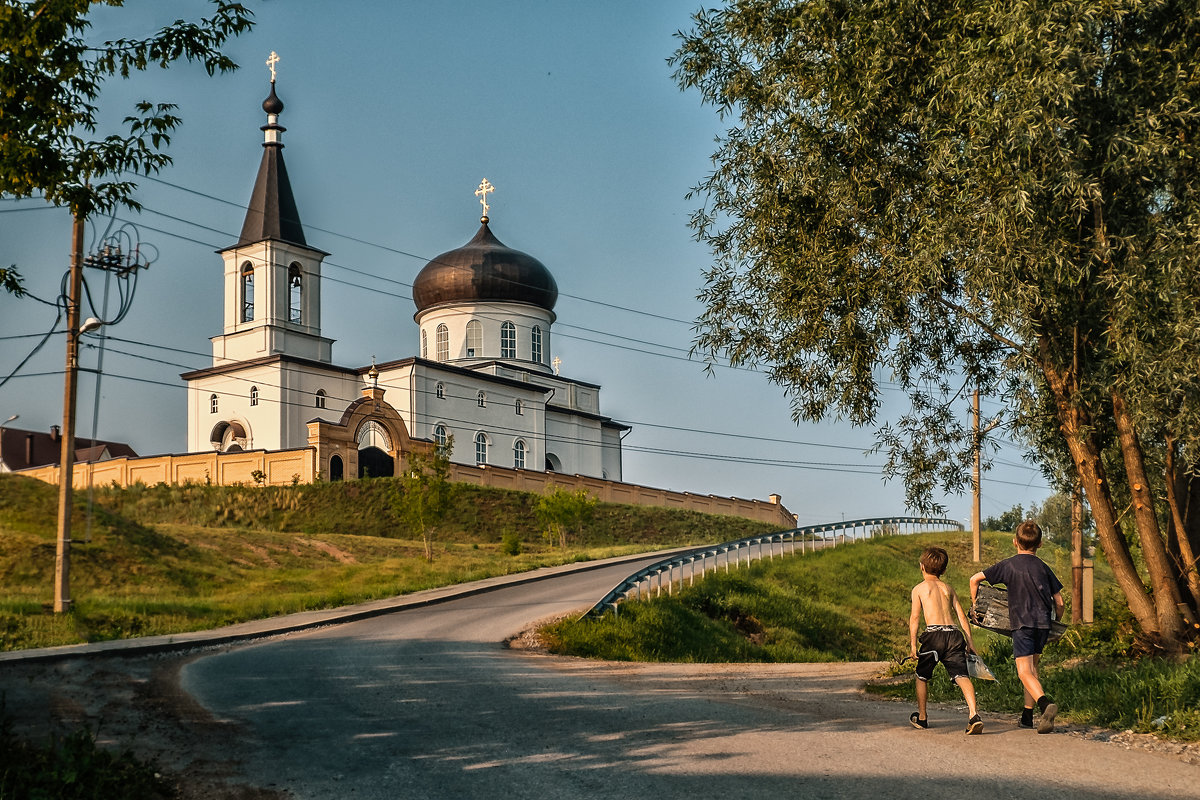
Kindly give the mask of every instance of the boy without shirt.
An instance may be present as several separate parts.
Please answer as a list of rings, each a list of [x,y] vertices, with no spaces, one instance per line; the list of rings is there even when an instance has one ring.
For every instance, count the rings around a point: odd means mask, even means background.
[[[911,592],[912,605],[909,624],[910,632],[910,656],[917,659],[916,686],[918,710],[910,715],[910,724],[921,729],[928,728],[927,711],[928,682],[939,660],[943,664],[952,680],[959,686],[967,703],[969,717],[966,731],[968,735],[980,734],[984,726],[977,712],[975,694],[967,669],[966,652],[976,652],[966,617],[954,589],[940,578],[948,564],[948,553],[940,547],[929,547],[923,553],[919,561],[923,579]],[[918,636],[918,626],[923,614],[927,628]],[[952,605],[962,629],[954,626],[951,610]]]

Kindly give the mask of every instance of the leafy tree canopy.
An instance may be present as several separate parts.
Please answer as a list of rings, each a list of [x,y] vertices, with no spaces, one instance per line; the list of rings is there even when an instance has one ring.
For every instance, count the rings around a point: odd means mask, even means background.
[[[705,202],[692,221],[698,237],[712,249],[695,349],[709,359],[759,365],[790,394],[797,419],[845,418],[857,425],[876,425],[890,475],[903,477],[913,508],[938,511],[936,492],[965,490],[976,441],[959,401],[974,386],[1007,402],[1003,424],[1034,442],[1059,487],[1081,479],[1110,562],[1144,631],[1176,644],[1181,630],[1175,579],[1196,574],[1187,557],[1170,558],[1195,544],[1184,531],[1165,542],[1160,525],[1169,478],[1149,486],[1157,452],[1170,451],[1195,464],[1200,430],[1200,271],[1195,266],[1200,227],[1200,58],[1200,8],[1194,0],[1060,0],[1052,3],[942,2],[935,0],[743,0],[696,14],[673,59],[680,87],[696,90],[731,123],[713,157],[714,168],[693,193]],[[882,382],[895,380],[908,394],[909,410],[897,419],[879,420]],[[1153,591],[1148,599],[1120,525],[1135,527]],[[1122,524],[1119,502],[1136,512]]]
[[[68,206],[77,217],[109,211],[119,205],[138,208],[129,174],[157,172],[171,161],[162,150],[169,144],[171,132],[182,123],[173,103],[139,102],[127,118],[128,134],[97,136],[99,100],[104,80],[115,75],[125,78],[156,65],[164,69],[180,59],[200,63],[209,75],[232,70],[238,66],[220,50],[227,40],[252,28],[252,13],[240,3],[212,0],[213,15],[194,22],[179,20],[146,37],[95,43],[86,38],[94,5],[123,6],[123,0],[4,0],[0,5],[0,194],[24,197],[41,194],[51,204]]]

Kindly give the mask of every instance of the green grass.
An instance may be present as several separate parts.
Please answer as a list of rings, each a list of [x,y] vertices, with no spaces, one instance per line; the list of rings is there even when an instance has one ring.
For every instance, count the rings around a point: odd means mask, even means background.
[[[87,542],[86,497],[75,493],[70,571],[71,612],[55,615],[45,609],[53,597],[57,487],[19,476],[0,475],[0,649],[10,650],[197,630],[292,612],[350,604],[546,566],[694,543],[710,543],[772,530],[774,526],[743,519],[672,510],[601,504],[581,537],[565,549],[548,544],[535,518],[536,495],[455,484],[453,509],[435,536],[435,559],[426,562],[420,538],[397,523],[388,503],[389,479],[289,487],[140,486],[97,490]]]
[[[11,798],[25,800],[90,800],[94,798],[137,798],[141,800],[163,800],[175,796],[174,789],[157,774],[153,765],[139,760],[128,751],[116,753],[97,748],[94,734],[84,728],[40,746],[23,740],[13,734],[11,723],[0,715],[0,800]]]
[[[555,652],[620,660],[713,661],[810,661],[889,660],[907,651],[910,590],[922,577],[916,565],[922,549],[933,542],[948,549],[952,561],[946,578],[964,593],[971,572],[969,534],[956,533],[888,537],[800,556],[761,562],[732,573],[717,572],[669,597],[621,604],[619,614],[596,620],[565,620],[543,631]],[[638,619],[657,620],[661,614],[669,614],[678,624],[677,632],[662,630],[651,624],[641,630]],[[715,642],[691,636],[693,628],[714,626],[722,633]],[[999,554],[998,537],[988,537],[986,557]]]

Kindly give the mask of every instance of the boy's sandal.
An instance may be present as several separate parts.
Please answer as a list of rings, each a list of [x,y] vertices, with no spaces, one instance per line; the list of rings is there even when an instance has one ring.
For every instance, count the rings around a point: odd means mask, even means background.
[[[928,719],[920,719],[919,712],[915,711],[910,716],[909,721],[914,728],[923,729],[928,729]]]
[[[979,715],[977,714],[969,718],[966,730],[966,735],[974,735],[981,734],[983,730],[983,722]]]

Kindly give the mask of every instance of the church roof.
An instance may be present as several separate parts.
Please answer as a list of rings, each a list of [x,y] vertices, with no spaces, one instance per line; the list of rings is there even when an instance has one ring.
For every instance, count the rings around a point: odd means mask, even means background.
[[[480,228],[472,240],[463,246],[440,255],[428,262],[418,275],[413,286],[413,297],[418,313],[434,306],[453,303],[481,301],[508,301],[532,304],[551,311],[557,301],[558,289],[551,272],[537,259],[523,252],[508,247],[498,240],[490,230],[485,216]]]
[[[305,237],[282,153],[283,145],[279,135],[287,129],[277,124],[277,117],[284,107],[275,92],[275,86],[272,80],[270,94],[262,105],[268,116],[268,124],[260,128],[265,132],[264,151],[239,239],[238,246],[266,240],[277,240],[307,246]]]

